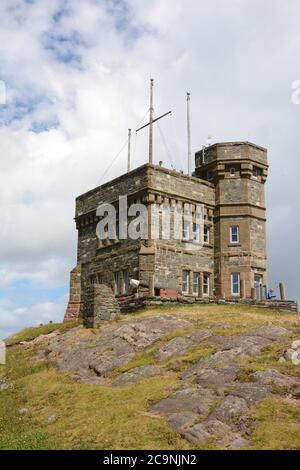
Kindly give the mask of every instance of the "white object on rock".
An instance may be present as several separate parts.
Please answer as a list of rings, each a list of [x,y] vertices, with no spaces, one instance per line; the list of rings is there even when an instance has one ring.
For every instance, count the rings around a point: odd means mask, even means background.
[[[297,340],[293,341],[291,346],[293,350],[294,349],[295,350],[300,349],[300,340]]]
[[[284,351],[284,355],[283,355],[286,360],[290,360],[292,359],[292,355],[293,355],[295,351],[292,349],[290,348]]]
[[[299,365],[300,363],[300,351],[294,351],[294,353],[292,355],[291,360],[294,365]]]

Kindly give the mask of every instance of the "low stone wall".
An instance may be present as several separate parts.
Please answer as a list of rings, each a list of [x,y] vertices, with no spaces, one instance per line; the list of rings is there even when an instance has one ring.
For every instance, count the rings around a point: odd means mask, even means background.
[[[269,308],[298,313],[298,306],[297,302],[289,300],[269,300],[257,301],[249,299],[230,299],[224,300],[208,299],[188,297],[161,297],[155,296],[157,297],[147,297],[135,298],[133,297],[122,300],[119,304],[122,313],[129,313],[141,308],[149,306],[156,306],[168,304],[176,304],[180,305],[193,304],[197,305],[206,304],[220,304],[229,305],[234,304],[247,305],[260,308]]]

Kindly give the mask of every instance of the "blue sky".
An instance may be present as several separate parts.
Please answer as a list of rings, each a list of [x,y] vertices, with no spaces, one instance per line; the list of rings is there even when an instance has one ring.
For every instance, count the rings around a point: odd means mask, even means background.
[[[74,201],[76,196],[125,171],[126,167],[126,149],[111,167],[111,161],[126,139],[128,126],[134,128],[148,108],[148,82],[151,75],[155,77],[155,106],[157,115],[172,108],[173,116],[160,124],[167,142],[168,153],[159,132],[155,134],[155,161],[163,160],[165,166],[171,166],[170,157],[178,169],[186,170],[185,92],[191,91],[192,142],[193,152],[199,149],[211,134],[213,141],[250,140],[269,149],[270,174],[266,189],[268,216],[268,243],[270,284],[275,285],[281,280],[286,281],[289,297],[299,298],[298,277],[299,254],[298,245],[299,213],[298,207],[299,131],[300,107],[293,104],[291,98],[293,80],[300,79],[300,36],[298,24],[300,6],[298,0],[231,0],[225,1],[163,0],[88,0],[84,2],[55,0],[2,0],[0,7],[0,78],[6,85],[6,104],[0,104],[0,166],[1,174],[0,201],[2,214],[0,260],[0,339],[24,326],[62,319],[67,301],[69,273],[76,263],[76,232],[74,222]],[[137,166],[147,160],[147,134],[142,132],[134,142],[133,164]]]

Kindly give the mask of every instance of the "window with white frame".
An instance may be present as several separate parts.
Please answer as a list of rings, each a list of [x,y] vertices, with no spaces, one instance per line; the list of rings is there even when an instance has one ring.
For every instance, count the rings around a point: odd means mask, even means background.
[[[183,228],[182,236],[183,240],[190,240],[190,222],[186,220],[183,220],[183,224],[182,228]]]
[[[200,224],[194,223],[193,224],[193,240],[199,243],[200,241]]]
[[[231,167],[229,170],[229,172],[230,176],[234,177],[236,173],[236,171],[235,167]]]
[[[234,225],[230,227],[230,243],[239,243],[239,226],[235,225]]]
[[[124,294],[128,294],[129,290],[129,273],[127,270],[123,272],[123,292]]]
[[[204,273],[203,276],[203,295],[205,296],[209,296],[210,284],[210,275],[208,273]]]
[[[117,297],[117,295],[121,295],[121,273],[119,272],[115,272],[114,275],[114,293]]]
[[[189,271],[185,270],[183,270],[182,275],[182,293],[184,294],[188,294],[189,292]]]
[[[252,174],[253,177],[256,178],[259,176],[259,168],[257,167],[253,167]]]
[[[203,239],[204,243],[207,243],[207,245],[210,241],[210,229],[208,225],[204,225],[204,234]]]
[[[103,274],[98,274],[98,283],[100,284],[104,284],[104,278]]]
[[[200,277],[200,273],[196,272],[194,272],[193,275],[193,290],[192,288],[193,295],[198,296],[199,294],[199,289]]]
[[[240,293],[240,273],[232,273],[231,276],[231,294],[234,295],[239,295]]]

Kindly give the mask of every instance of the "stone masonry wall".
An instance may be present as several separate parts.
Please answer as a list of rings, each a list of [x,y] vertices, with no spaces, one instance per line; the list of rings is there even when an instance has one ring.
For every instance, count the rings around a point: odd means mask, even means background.
[[[120,313],[120,308],[118,302],[114,296],[112,290],[108,286],[101,284],[95,284],[87,287],[85,293],[84,322],[84,326],[92,328],[98,328],[103,321],[113,320],[119,317]]]

